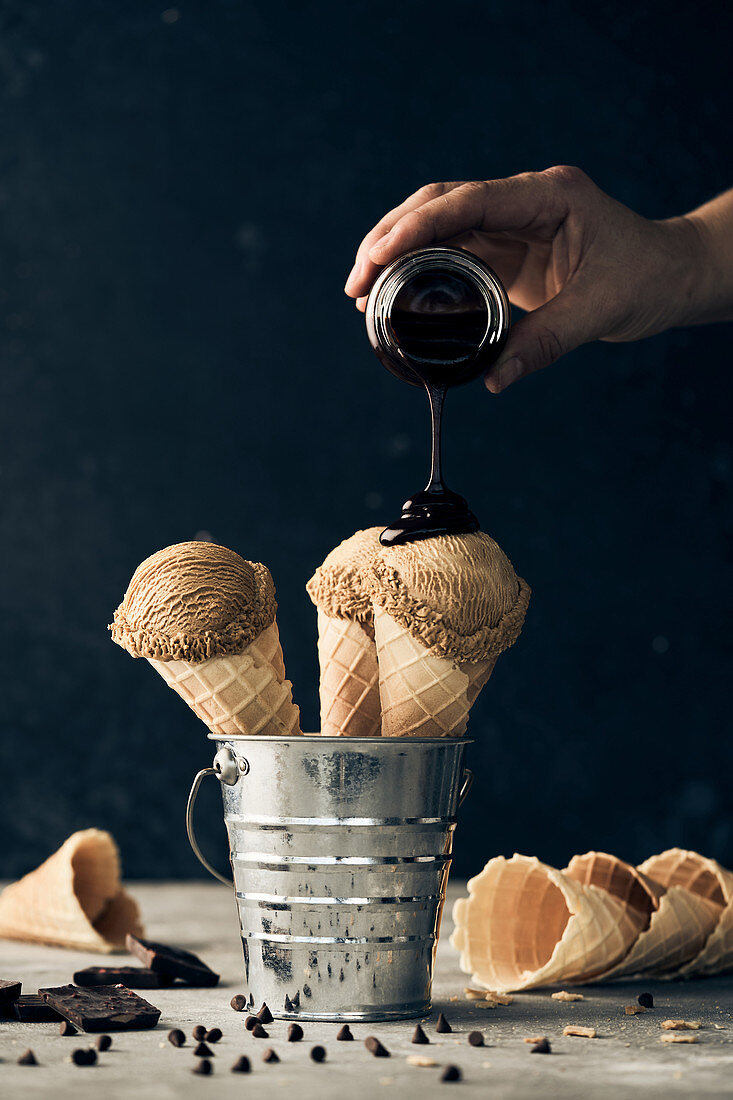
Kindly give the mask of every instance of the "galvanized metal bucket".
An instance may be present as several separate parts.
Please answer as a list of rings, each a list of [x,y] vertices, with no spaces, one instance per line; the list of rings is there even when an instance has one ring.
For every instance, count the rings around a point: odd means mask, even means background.
[[[469,790],[473,776],[463,763],[468,739],[361,739],[303,735],[289,738],[233,736],[218,740],[213,766],[200,771],[193,782],[187,808],[187,829],[192,848],[206,869],[229,885],[202,855],[194,833],[193,812],[199,785],[207,775],[217,775],[221,786],[244,954],[245,979],[251,1005],[266,1001],[275,1017],[317,1020],[388,1020],[422,1015],[430,1010],[432,975],[458,808]]]

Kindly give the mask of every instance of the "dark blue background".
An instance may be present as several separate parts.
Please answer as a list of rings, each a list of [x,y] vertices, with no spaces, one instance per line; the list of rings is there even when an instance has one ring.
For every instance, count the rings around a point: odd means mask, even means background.
[[[499,177],[556,163],[578,163],[604,189],[650,218],[679,214],[731,184],[729,59],[730,17],[720,6],[546,2],[182,2],[176,10],[130,0],[0,3],[0,554],[1,875],[25,872],[74,829],[92,824],[113,830],[130,876],[198,875],[182,826],[189,778],[212,757],[202,726],[143,661],[135,662],[110,642],[106,627],[137,563],[155,549],[203,532],[272,568],[288,669],[309,729],[317,724],[316,625],[303,584],[331,546],[359,527],[387,521],[426,475],[428,422],[424,399],[379,367],[342,285],[361,236],[386,209],[429,180]],[[640,344],[590,346],[496,398],[476,383],[450,397],[447,426],[447,473],[535,589],[523,637],[500,662],[471,719],[477,782],[457,835],[457,871],[472,874],[492,854],[517,850],[562,864],[572,853],[597,846],[636,861],[668,845],[692,846],[733,865],[730,795],[731,559],[730,328],[675,331]],[[224,847],[215,791],[201,809],[204,842]]]

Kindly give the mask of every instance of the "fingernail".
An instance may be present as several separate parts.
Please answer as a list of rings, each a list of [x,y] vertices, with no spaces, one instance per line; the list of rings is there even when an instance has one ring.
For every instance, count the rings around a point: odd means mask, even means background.
[[[353,286],[357,281],[361,271],[361,262],[357,261],[354,265],[346,281],[344,289],[346,293],[350,292]]]
[[[515,356],[502,363],[495,364],[487,374],[487,387],[497,393],[502,391],[518,379],[524,374],[524,366],[522,360]],[[492,386],[488,387],[488,381],[491,381]]]

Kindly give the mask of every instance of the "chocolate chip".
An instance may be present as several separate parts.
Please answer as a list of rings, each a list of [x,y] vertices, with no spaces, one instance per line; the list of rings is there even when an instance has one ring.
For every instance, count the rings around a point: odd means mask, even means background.
[[[95,1064],[97,1060],[97,1054],[95,1050],[91,1049],[77,1049],[72,1052],[71,1057],[72,1062],[78,1066],[90,1066]]]
[[[286,993],[284,1000],[284,1012],[290,1012],[294,1011],[295,1006],[287,994]]]
[[[456,1065],[447,1065],[442,1072],[440,1079],[443,1082],[455,1082],[461,1080],[461,1071]]]
[[[193,1052],[194,1056],[202,1058],[208,1058],[213,1056],[213,1053],[206,1043],[202,1041],[198,1043]]]
[[[202,1058],[197,1062],[192,1071],[194,1074],[201,1075],[211,1075],[213,1071],[212,1063],[207,1058]]]
[[[536,1053],[541,1054],[551,1054],[551,1048],[550,1044],[546,1038],[542,1038],[538,1043],[531,1047],[530,1052],[532,1054]]]
[[[353,1041],[354,1038],[348,1024],[344,1024],[338,1032],[336,1037],[338,1041]]]
[[[412,1044],[426,1045],[430,1042],[428,1037],[420,1025],[418,1024],[415,1028],[411,1040]]]
[[[648,992],[642,992],[637,999],[639,1005],[645,1008],[650,1009],[654,1007],[654,999],[652,994]]]
[[[59,1034],[63,1036],[72,1036],[78,1034],[77,1028],[69,1021],[63,1020],[59,1027]]]
[[[257,1017],[262,1024],[272,1023],[274,1018],[267,1005],[264,1001],[257,1015]]]
[[[452,1032],[451,1026],[448,1022],[443,1013],[440,1013],[436,1025],[436,1032],[443,1034]]]
[[[206,1032],[205,1039],[208,1042],[215,1043],[219,1042],[222,1037],[222,1033],[221,1029],[215,1027]]]
[[[258,1020],[252,1028],[251,1031],[253,1037],[258,1038],[268,1038],[269,1034]]]
[[[276,1053],[272,1048],[269,1048],[264,1052],[262,1060],[266,1063],[276,1063],[280,1061],[279,1057]]]
[[[18,1065],[38,1065],[32,1049],[28,1049],[23,1054],[18,1057],[17,1062]]]
[[[247,1073],[251,1072],[251,1067],[249,1058],[242,1054],[231,1067],[231,1072],[236,1073]]]
[[[109,1050],[112,1045],[112,1038],[106,1034],[102,1034],[97,1038],[96,1045],[98,1051],[103,1052]]]
[[[257,1017],[253,1015],[248,1015],[245,1021],[245,1026],[248,1031],[252,1031],[260,1022]]]
[[[478,1047],[484,1046],[484,1038],[482,1032],[478,1031],[473,1031],[468,1034],[468,1042],[471,1046]]]
[[[195,1026],[192,1030],[192,1036],[194,1040],[200,1041],[204,1039],[206,1035],[207,1029],[204,1025],[200,1024]]]
[[[239,1012],[243,1011],[246,1007],[247,1003],[245,996],[241,994],[237,994],[231,999],[230,1004],[233,1010]]]
[[[390,1057],[390,1053],[375,1036],[369,1036],[364,1040],[364,1044],[367,1050],[375,1057]]]
[[[303,1037],[304,1033],[302,1027],[296,1023],[291,1023],[289,1026],[287,1036],[289,1042],[299,1042]]]
[[[326,1049],[320,1045],[315,1045],[310,1052],[310,1056],[313,1061],[317,1063],[323,1063],[326,1059]]]
[[[168,1034],[167,1038],[171,1044],[178,1048],[182,1047],[185,1043],[186,1039],[185,1033],[180,1029],[173,1029]]]

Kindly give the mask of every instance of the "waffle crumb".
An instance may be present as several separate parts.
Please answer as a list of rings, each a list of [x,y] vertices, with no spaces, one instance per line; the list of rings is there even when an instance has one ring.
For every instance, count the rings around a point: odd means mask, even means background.
[[[567,1025],[563,1030],[563,1036],[574,1036],[592,1039],[597,1038],[597,1033],[595,1028],[591,1027],[585,1027],[573,1025]]]
[[[626,1016],[633,1016],[646,1013],[647,1011],[646,1007],[639,1005],[626,1005],[624,1011]]]
[[[546,1040],[546,1036],[536,1036],[534,1037],[526,1037],[522,1040],[526,1043],[532,1044],[536,1044],[545,1040]]]
[[[672,1031],[664,1032],[660,1037],[660,1041],[667,1043],[698,1043],[698,1038],[697,1034],[692,1033],[683,1033]]]
[[[581,994],[564,991],[559,991],[551,994],[551,998],[558,1001],[567,1002],[583,1001],[586,998]]]
[[[680,1019],[670,1019],[662,1022],[661,1028],[666,1031],[683,1031],[687,1030],[694,1031],[701,1029],[701,1021],[688,1021]]]
[[[485,996],[485,1001],[495,1006],[497,1005],[508,1006],[514,1004],[514,997],[510,995],[503,995],[493,991],[488,991]]]
[[[465,995],[468,1000],[479,1001],[487,1000],[487,991],[467,987],[463,989]]]
[[[428,1057],[417,1055],[408,1055],[406,1061],[408,1065],[418,1067],[436,1067],[439,1063],[433,1059]]]

